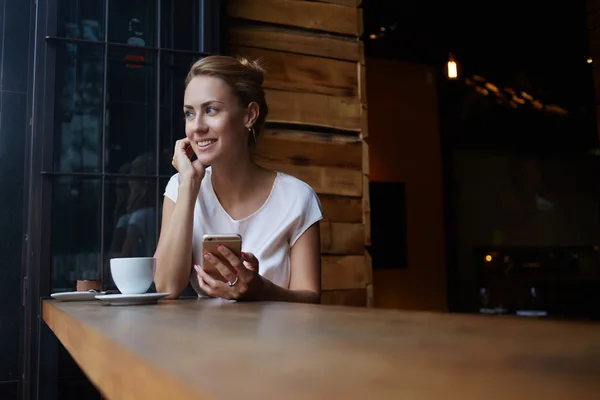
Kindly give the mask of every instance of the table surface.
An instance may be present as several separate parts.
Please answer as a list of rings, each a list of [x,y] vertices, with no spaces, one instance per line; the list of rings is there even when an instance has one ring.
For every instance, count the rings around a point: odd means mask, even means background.
[[[215,299],[165,301],[145,306],[107,306],[97,302],[63,302],[44,300],[42,317],[93,383],[109,399],[339,399],[600,399],[600,323],[538,320],[514,317],[499,317],[283,303],[238,303]]]

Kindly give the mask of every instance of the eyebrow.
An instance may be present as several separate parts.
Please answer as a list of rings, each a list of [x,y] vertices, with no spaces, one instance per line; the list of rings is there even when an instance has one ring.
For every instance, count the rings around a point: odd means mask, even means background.
[[[210,100],[206,101],[201,104],[201,108],[206,106],[212,103],[219,103],[224,104],[223,102],[216,100]],[[194,107],[190,105],[184,105],[183,108],[186,109],[194,109]]]

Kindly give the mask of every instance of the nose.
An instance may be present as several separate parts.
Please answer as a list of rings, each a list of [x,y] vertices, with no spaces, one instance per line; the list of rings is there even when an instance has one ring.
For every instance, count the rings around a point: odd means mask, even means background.
[[[202,115],[199,115],[191,121],[191,123],[192,133],[197,134],[203,134],[207,132],[208,130],[208,126]]]

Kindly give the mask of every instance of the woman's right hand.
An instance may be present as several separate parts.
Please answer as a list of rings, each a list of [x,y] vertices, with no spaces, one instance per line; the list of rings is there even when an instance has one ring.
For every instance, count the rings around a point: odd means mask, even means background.
[[[201,182],[205,174],[205,166],[197,159],[192,162],[191,159],[194,153],[190,140],[187,138],[178,140],[175,145],[172,165],[176,168],[180,175],[182,182],[187,182],[192,183],[195,187],[199,188]]]

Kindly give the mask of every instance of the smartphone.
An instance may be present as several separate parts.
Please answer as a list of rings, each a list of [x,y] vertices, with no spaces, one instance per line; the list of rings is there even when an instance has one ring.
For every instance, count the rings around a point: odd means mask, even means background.
[[[241,258],[242,248],[242,237],[238,234],[204,234],[202,242],[202,255],[207,252],[209,252],[220,260],[226,265],[230,264],[225,257],[221,254],[217,248],[220,244],[226,247],[231,251],[239,258]],[[202,256],[202,269],[214,278],[224,282],[228,282],[211,263],[207,261]]]

